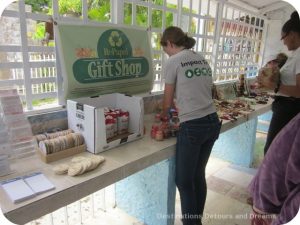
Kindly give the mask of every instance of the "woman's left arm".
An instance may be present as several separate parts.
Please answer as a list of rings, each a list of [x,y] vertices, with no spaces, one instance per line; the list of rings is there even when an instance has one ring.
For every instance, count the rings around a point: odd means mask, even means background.
[[[287,85],[281,84],[279,88],[279,91],[278,92],[285,95],[297,98],[300,98],[300,74],[297,74],[296,77],[296,86]]]
[[[161,115],[163,117],[168,115],[168,111],[172,105],[173,103],[174,96],[175,84],[165,84],[164,94],[163,103],[163,107]]]

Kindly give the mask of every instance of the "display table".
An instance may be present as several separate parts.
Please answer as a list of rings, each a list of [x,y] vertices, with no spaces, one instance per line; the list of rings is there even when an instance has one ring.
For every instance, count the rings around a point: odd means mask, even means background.
[[[170,215],[174,213],[175,199],[174,164],[175,143],[177,139],[173,138],[158,142],[149,137],[152,116],[145,116],[146,134],[142,139],[122,145],[116,148],[107,151],[100,154],[106,158],[106,161],[95,170],[77,177],[72,177],[65,175],[55,175],[52,170],[53,165],[71,160],[70,158],[64,159],[48,164],[42,162],[37,155],[32,157],[19,160],[11,165],[15,173],[0,178],[1,181],[39,171],[43,172],[47,177],[56,187],[56,189],[37,196],[33,198],[14,205],[0,187],[0,202],[2,211],[9,220],[17,224],[22,224],[33,220],[69,204],[114,183],[118,182],[116,186],[116,198],[118,207],[124,208],[129,213],[150,225],[168,224],[172,224],[175,219],[171,217],[165,218],[164,217],[158,218],[154,213],[160,213],[163,215]],[[270,110],[270,103],[263,105],[256,105],[255,110],[248,115],[238,118],[236,122],[223,121],[221,133],[230,130],[253,119],[257,121],[257,116]],[[138,207],[146,202],[151,202],[153,199],[155,203],[137,211]],[[143,183],[143,187],[136,185],[136,181]],[[141,217],[141,211],[146,210],[143,217]],[[79,155],[86,155],[91,153],[84,152]],[[144,197],[143,202],[138,196]],[[136,194],[142,190],[142,193]],[[132,196],[138,197],[132,199]],[[144,215],[148,215],[146,219]]]

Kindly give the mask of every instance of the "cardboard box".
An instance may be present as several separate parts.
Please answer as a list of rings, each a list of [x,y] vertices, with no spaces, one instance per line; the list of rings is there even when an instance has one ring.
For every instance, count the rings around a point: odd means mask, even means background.
[[[76,132],[82,133],[89,152],[96,154],[128,142],[141,138],[143,135],[144,124],[143,123],[144,109],[142,97],[132,96],[128,96],[123,94],[113,93],[115,94],[110,94],[93,97],[87,97],[71,100],[67,100],[68,122],[68,126]],[[107,141],[104,111],[104,107],[115,108],[119,108],[123,110],[129,111],[129,124],[128,129],[129,133]]]

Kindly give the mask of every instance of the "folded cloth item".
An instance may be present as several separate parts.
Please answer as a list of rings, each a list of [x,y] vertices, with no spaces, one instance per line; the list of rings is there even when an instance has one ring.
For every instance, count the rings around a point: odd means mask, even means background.
[[[278,215],[271,225],[276,225],[288,223],[290,221],[294,218],[299,210],[300,194],[300,175],[299,177],[300,169],[300,156],[299,152],[300,146],[300,113],[298,113],[277,135],[270,146],[268,151],[256,175],[251,182],[249,186],[249,190],[253,199],[253,206],[260,210],[269,214],[278,214]]]

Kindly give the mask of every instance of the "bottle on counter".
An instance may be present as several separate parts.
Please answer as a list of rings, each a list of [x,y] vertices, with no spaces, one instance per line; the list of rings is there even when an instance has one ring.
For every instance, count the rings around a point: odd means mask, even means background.
[[[238,93],[238,97],[244,96],[246,94],[245,91],[245,74],[240,74],[239,78]]]
[[[151,137],[154,139],[156,139],[156,132],[160,129],[161,125],[161,123],[160,114],[156,114],[154,119],[154,123],[152,124],[151,133]]]
[[[164,134],[162,130],[157,130],[155,134],[155,140],[158,141],[162,141],[164,138]]]
[[[170,117],[169,119],[170,127],[170,134],[172,137],[176,137],[177,135],[177,133],[179,129],[179,124],[178,111],[175,109],[170,109],[169,113]]]
[[[169,138],[171,136],[170,132],[170,128],[169,119],[166,115],[165,117],[161,118],[161,122],[162,120],[160,128],[162,130],[164,138]]]

